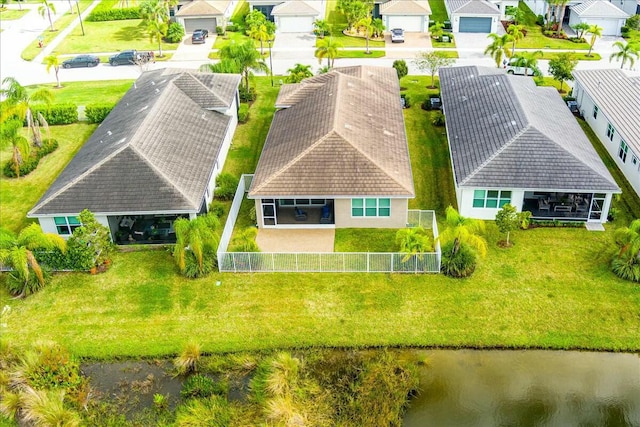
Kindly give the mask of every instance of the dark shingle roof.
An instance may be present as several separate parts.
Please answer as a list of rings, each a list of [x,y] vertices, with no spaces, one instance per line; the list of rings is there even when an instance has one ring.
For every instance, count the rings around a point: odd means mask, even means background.
[[[58,177],[29,214],[40,215],[63,213],[76,213],[86,208],[99,213],[167,211],[198,211],[231,119],[228,115],[210,109],[226,109],[232,105],[240,79],[238,75],[186,73],[173,70],[158,70],[144,73],[134,84]]]
[[[536,87],[531,78],[504,75],[500,70],[472,66],[440,69],[440,81],[448,135],[456,182],[463,187],[473,187],[539,189],[558,189],[619,191],[618,187],[592,146],[566,106],[553,88]]]
[[[366,195],[412,197],[414,193],[403,114],[399,98],[399,84],[394,68],[357,66],[334,69],[329,73],[307,79],[301,84],[284,89],[276,104],[290,106],[276,112],[249,192],[250,196],[341,196]]]

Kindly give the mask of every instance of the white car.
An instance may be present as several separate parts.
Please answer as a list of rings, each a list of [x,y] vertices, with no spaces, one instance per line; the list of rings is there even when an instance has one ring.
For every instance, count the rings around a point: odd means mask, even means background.
[[[392,43],[404,43],[404,30],[402,29],[397,28],[391,30],[391,39]]]
[[[510,58],[508,62],[506,60],[504,63],[504,68],[508,74],[517,75],[525,75],[525,67],[520,67],[515,65],[518,58],[512,57],[514,58]],[[526,68],[526,72],[528,76],[535,76],[535,70],[531,68]]]

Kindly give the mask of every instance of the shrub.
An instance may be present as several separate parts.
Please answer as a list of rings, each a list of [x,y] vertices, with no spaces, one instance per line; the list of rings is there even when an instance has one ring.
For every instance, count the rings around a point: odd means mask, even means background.
[[[181,42],[185,34],[184,28],[179,22],[174,22],[169,25],[165,39],[168,42],[173,43],[177,43]]]
[[[239,182],[238,178],[228,173],[223,173],[218,175],[216,179],[216,188],[214,194],[217,199],[224,200],[232,200],[234,196]]]
[[[217,267],[217,255],[215,251],[205,251],[203,257],[203,265],[201,269],[195,255],[190,250],[185,253],[185,268],[183,275],[188,278],[194,278],[203,277],[215,271]]]
[[[241,103],[239,107],[238,114],[238,119],[240,123],[245,123],[248,121],[249,117],[249,105],[245,103]]]
[[[186,399],[191,398],[206,398],[213,395],[226,396],[228,393],[228,384],[224,382],[216,382],[212,379],[206,376],[198,374],[196,374],[189,377],[185,382],[181,391],[181,396]]]
[[[17,296],[22,295],[26,296],[34,294],[44,287],[44,286],[38,279],[35,274],[31,273],[25,283],[24,279],[17,276],[14,272],[10,272],[6,283],[6,288],[11,295]],[[50,273],[44,268],[42,268],[43,275],[45,284],[50,280]]]
[[[397,71],[398,78],[400,79],[404,77],[408,74],[408,68],[407,64],[405,60],[395,60],[393,63],[392,67]]]
[[[257,97],[257,93],[255,87],[250,87],[248,90],[241,85],[239,88],[239,93],[240,101],[243,102],[254,102]]]
[[[225,427],[231,425],[231,409],[228,401],[222,397],[213,395],[207,399],[200,400],[198,399],[192,399],[177,408],[176,413],[176,419],[177,425],[184,426],[196,426]]]
[[[440,111],[437,111],[434,115],[432,121],[433,125],[438,126],[444,126],[445,124],[445,118],[444,114]]]
[[[242,31],[242,29],[239,25],[235,24],[228,24],[226,27],[226,31],[233,32],[238,32]]]
[[[87,105],[85,109],[85,115],[89,123],[100,123],[108,116],[111,111],[116,105],[112,103],[96,103]]]
[[[569,40],[574,43],[584,43],[587,41],[583,38],[573,37],[569,37]]]
[[[537,15],[536,20],[536,25],[541,26],[541,27],[545,25],[544,24],[545,19],[543,15]]]
[[[105,1],[107,2],[102,2],[87,16],[86,20],[95,22],[120,20],[141,19],[141,12],[139,7],[117,8],[113,8],[114,2]]]
[[[408,95],[403,93],[402,95],[401,93],[402,104],[404,108],[410,108],[411,104],[411,100],[409,96]]]
[[[224,36],[225,34],[225,28],[221,26],[217,26],[216,28],[216,32],[218,36]]]
[[[19,168],[20,176],[25,176],[37,168],[38,165],[41,158],[54,151],[58,148],[59,145],[56,139],[44,139],[42,143],[42,147],[34,149],[29,157],[23,160],[23,161]],[[8,160],[3,167],[3,174],[7,177],[12,178],[16,177],[14,165],[12,160]]]
[[[615,257],[612,261],[611,266],[613,272],[619,277],[623,279],[635,282],[640,282],[640,265],[634,256],[630,256],[626,254],[624,255]]]
[[[221,218],[225,215],[226,211],[226,207],[224,203],[220,201],[216,200],[213,200],[210,205],[209,208],[209,212],[214,214],[216,217]]]
[[[180,374],[193,372],[197,372],[200,359],[201,355],[200,345],[194,342],[189,342],[185,347],[179,356],[174,359],[174,365]]]
[[[35,118],[40,113],[43,115],[48,125],[64,125],[78,122],[78,113],[76,104],[66,103],[61,104],[53,104],[48,106],[40,105],[32,107],[32,112]]]
[[[451,277],[460,278],[467,277],[473,274],[477,265],[477,256],[471,247],[463,243],[458,243],[458,251],[454,250],[456,245],[455,240],[444,245],[442,249],[441,270],[444,274]]]
[[[627,19],[625,23],[625,27],[629,28],[627,29],[633,30],[640,31],[640,14],[635,14]]]

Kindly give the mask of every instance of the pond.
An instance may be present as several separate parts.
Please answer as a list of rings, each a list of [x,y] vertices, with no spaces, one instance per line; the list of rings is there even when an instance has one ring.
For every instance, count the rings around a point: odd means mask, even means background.
[[[473,427],[496,426],[640,426],[640,354],[529,350],[525,351],[470,350],[416,350],[410,352],[428,361],[420,370],[420,393],[413,399],[404,419],[404,427],[440,426]]]

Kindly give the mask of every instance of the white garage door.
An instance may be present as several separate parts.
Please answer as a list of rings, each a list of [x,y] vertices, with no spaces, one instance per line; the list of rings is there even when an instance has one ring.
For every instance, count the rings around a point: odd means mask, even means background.
[[[388,16],[388,22],[387,29],[390,30],[396,28],[400,28],[408,32],[423,32],[423,16]]]
[[[313,17],[305,16],[287,16],[285,17],[280,17],[279,20],[278,31],[284,33],[304,33],[313,31],[313,24],[314,20]]]
[[[588,23],[591,25],[597,25],[602,28],[603,28],[602,35],[607,36],[614,36],[619,34],[618,29],[618,19],[589,19]]]
[[[184,23],[185,21],[185,32],[190,33],[197,29],[207,29],[211,35],[211,33],[215,34],[216,30],[216,18],[185,18]]]

